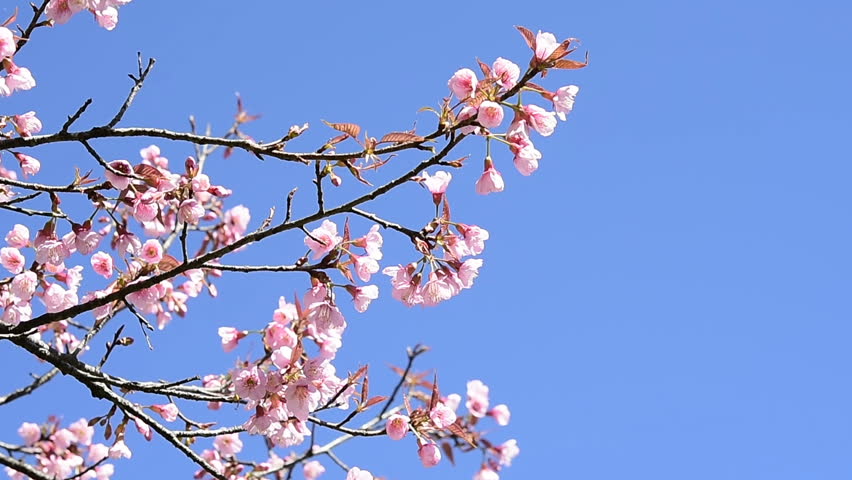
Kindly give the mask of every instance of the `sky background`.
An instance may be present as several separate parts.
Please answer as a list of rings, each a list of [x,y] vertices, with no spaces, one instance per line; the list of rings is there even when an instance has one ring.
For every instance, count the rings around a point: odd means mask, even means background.
[[[249,110],[264,116],[245,130],[259,139],[279,138],[291,124],[311,122],[310,134],[289,148],[309,150],[332,134],[319,120],[357,122],[373,135],[419,126],[421,133],[433,129],[433,118],[416,109],[439,104],[453,71],[502,56],[524,65],[530,54],[513,24],[581,39],[592,64],[582,71],[555,71],[540,83],[552,89],[573,83],[582,87],[574,111],[552,136],[535,140],[543,155],[539,171],[527,179],[513,170],[510,153],[496,145],[493,156],[506,181],[506,192],[482,198],[473,192],[485,144],[470,138],[457,152],[472,155],[470,167],[456,172],[449,190],[455,218],[490,230],[482,272],[474,288],[435,309],[408,309],[385,295],[362,316],[345,307],[349,325],[337,364],[342,371],[371,363],[373,392],[393,384],[389,363],[402,364],[405,346],[424,343],[432,347],[418,367],[438,370],[443,393],[464,393],[466,380],[479,378],[491,387],[491,404],[508,403],[513,413],[511,425],[493,432],[496,442],[517,437],[522,452],[503,479],[556,478],[592,480],[852,479],[852,416],[850,295],[850,132],[849,6],[846,2],[722,1],[707,2],[310,2],[138,1],[122,8],[118,29],[106,33],[85,13],[55,30],[42,29],[15,61],[34,70],[39,87],[4,100],[4,114],[35,110],[50,133],[89,96],[96,102],[77,127],[105,122],[125,97],[137,50],[159,60],[123,125],[187,129],[188,114],[222,132],[231,124],[235,92],[241,93]],[[192,301],[189,315],[153,336],[156,352],[146,352],[143,342],[114,356],[107,370],[137,378],[177,378],[226,370],[238,354],[223,354],[215,330],[222,325],[255,330],[268,322],[280,296],[305,290],[304,276],[232,274],[219,281],[220,298]],[[215,155],[205,167],[214,182],[234,189],[229,205],[244,204],[253,210],[252,228],[298,184],[295,214],[310,212],[312,196],[305,171],[275,161]],[[475,453],[427,471],[420,466],[413,437],[400,442],[368,438],[340,449],[342,459],[390,479],[469,479],[479,466]],[[57,379],[27,400],[2,408],[0,439],[14,442],[21,420],[42,422],[50,412],[71,420],[103,414],[107,407],[68,379]],[[116,462],[117,479],[189,478],[196,468],[158,438],[151,445],[129,432],[134,459]],[[394,198],[369,205],[385,217],[422,224],[430,218],[429,195],[410,184]],[[45,170],[39,180],[70,179],[73,165],[92,167],[83,149],[68,146],[35,150]],[[296,234],[246,250],[229,260],[238,263],[289,263],[303,252]],[[26,382],[26,373],[46,369],[0,343],[0,362],[12,373],[0,381],[2,393]],[[138,161],[137,152],[151,141],[95,141],[104,156]],[[385,265],[409,262],[415,257],[403,237],[387,232]],[[176,163],[192,152],[188,145],[158,141],[164,155]],[[362,189],[349,178],[332,200]],[[221,423],[233,424],[246,417],[243,411],[228,411]],[[328,479],[343,478],[345,473],[324,459]],[[409,153],[394,160],[404,167],[422,157]],[[248,341],[238,353],[258,353],[259,343]],[[353,220],[353,235],[365,232],[370,224]],[[128,332],[139,336],[135,321],[128,320]],[[18,220],[3,216],[4,231]],[[376,277],[385,294],[388,280]]]

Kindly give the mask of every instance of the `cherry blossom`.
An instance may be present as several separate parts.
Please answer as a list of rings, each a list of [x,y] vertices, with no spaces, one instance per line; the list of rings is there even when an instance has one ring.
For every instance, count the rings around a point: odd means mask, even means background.
[[[337,225],[328,220],[323,220],[321,226],[311,231],[311,235],[306,237],[304,241],[305,245],[313,251],[313,259],[319,259],[337,246],[343,238],[337,235]]]
[[[394,414],[389,417],[386,424],[386,431],[389,437],[393,440],[400,440],[405,436],[409,429],[410,418],[407,416],[399,414]]]
[[[448,82],[449,87],[459,100],[464,100],[472,95],[476,88],[477,84],[476,74],[471,70],[467,68],[462,68],[453,75]]]

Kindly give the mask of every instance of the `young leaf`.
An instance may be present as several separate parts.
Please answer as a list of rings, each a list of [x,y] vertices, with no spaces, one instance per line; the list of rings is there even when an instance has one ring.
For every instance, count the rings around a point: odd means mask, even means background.
[[[359,125],[352,123],[332,123],[322,120],[326,125],[334,129],[347,134],[356,139],[360,133],[361,128]]]
[[[380,143],[385,143],[390,142],[394,143],[417,142],[425,140],[424,137],[412,133],[404,132],[392,132],[383,136],[379,142]]]
[[[515,26],[516,29],[521,33],[525,40],[528,46],[534,51],[536,47],[535,34],[528,29],[522,26]]]

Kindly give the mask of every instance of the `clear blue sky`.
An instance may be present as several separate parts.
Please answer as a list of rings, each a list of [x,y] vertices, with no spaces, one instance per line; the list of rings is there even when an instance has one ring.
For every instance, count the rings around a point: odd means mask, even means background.
[[[224,130],[230,123],[235,91],[241,92],[250,111],[264,114],[248,131],[262,140],[279,136],[293,123],[311,122],[314,141],[328,136],[319,120],[358,122],[373,134],[410,128],[416,118],[427,130],[433,121],[416,109],[439,102],[453,71],[501,56],[523,63],[529,54],[513,24],[580,38],[593,59],[587,70],[549,75],[547,86],[581,85],[575,111],[553,136],[536,142],[544,155],[539,172],[527,179],[514,172],[507,152],[494,155],[508,182],[505,193],[480,198],[472,192],[478,168],[455,172],[450,192],[458,216],[491,230],[484,268],[475,288],[439,308],[410,310],[384,297],[364,315],[352,314],[338,365],[343,369],[370,362],[376,389],[393,381],[385,364],[403,362],[405,346],[421,342],[434,347],[419,366],[439,369],[443,391],[463,393],[466,380],[479,377],[491,387],[492,401],[511,406],[513,421],[493,438],[517,438],[523,452],[503,479],[791,480],[852,478],[852,362],[850,311],[850,130],[849,5],[843,2],[723,1],[708,2],[232,2],[135,2],[122,8],[118,29],[106,33],[85,15],[54,31],[41,31],[17,62],[34,70],[39,88],[4,101],[4,114],[35,109],[51,132],[88,96],[96,101],[81,126],[109,117],[126,92],[137,49],[159,61],[125,124],[185,129],[189,113]],[[111,368],[122,375],[171,378],[226,369],[234,357],[220,353],[216,327],[258,328],[268,321],[279,297],[304,289],[304,277],[234,275],[220,281],[221,299],[192,302],[190,315],[153,338],[158,352],[120,352]],[[233,201],[252,207],[255,227],[269,205],[280,204],[296,178],[307,188],[302,172],[276,163],[237,155],[208,163],[211,178],[234,189]],[[405,444],[373,439],[340,451],[343,459],[391,479],[471,478],[480,460],[475,455],[428,471],[420,467],[411,438]],[[48,410],[70,420],[104,413],[106,408],[68,380],[60,379],[25,403],[3,408],[0,440],[13,440],[20,420],[41,421]],[[157,439],[150,447],[129,433],[134,460],[116,462],[118,478],[189,478],[195,467]],[[419,191],[375,206],[390,218],[421,220],[430,212]],[[301,238],[292,237],[236,256],[246,262],[287,263]],[[83,150],[39,149],[45,171],[90,164]],[[5,391],[39,368],[0,344],[0,362],[13,372],[0,385]],[[98,142],[106,155],[135,159],[145,141]],[[387,262],[398,263],[412,259],[403,239],[387,233]],[[185,145],[159,142],[164,154],[176,162],[192,152]],[[484,145],[470,140],[460,150],[481,159]],[[343,478],[344,473],[326,461],[326,478]]]

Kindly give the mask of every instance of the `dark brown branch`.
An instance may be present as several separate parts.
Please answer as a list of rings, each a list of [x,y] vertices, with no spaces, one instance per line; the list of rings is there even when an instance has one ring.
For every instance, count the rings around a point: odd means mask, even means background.
[[[32,383],[26,386],[12,392],[0,398],[0,405],[4,405],[29,394],[55,377],[59,370],[54,368],[43,375],[36,377]]]
[[[60,131],[62,133],[67,133],[69,128],[74,122],[80,118],[80,117],[91,104],[93,100],[92,98],[88,98],[84,103],[72,116],[69,116],[67,120],[63,125]]]
[[[308,421],[317,425],[355,436],[380,436],[386,434],[385,430],[381,429],[372,430],[360,429],[355,429],[342,426],[328,422],[317,417],[310,416]]]
[[[154,58],[149,58],[147,65],[143,71],[142,64],[142,58],[141,53],[137,53],[138,69],[138,77],[134,77],[133,75],[128,75],[134,80],[134,84],[129,93],[126,99],[120,107],[119,110],[110,122],[104,127],[110,129],[111,129],[120,122],[127,110],[133,102],[136,96],[143,86],[144,82],[154,65],[156,61]]]
[[[27,476],[32,479],[39,480],[54,480],[53,478],[43,473],[32,466],[20,460],[18,460],[10,456],[0,454],[0,464],[10,468]]]
[[[385,403],[382,409],[377,416],[377,418],[381,418],[390,408],[394,402],[399,391],[404,384],[416,358],[420,355],[428,351],[427,347],[418,344],[407,350],[407,356],[408,358],[406,367],[400,379],[395,386],[391,394]]]
[[[0,184],[3,184],[35,191],[60,193],[61,192],[84,193],[111,188],[109,184],[105,182],[100,184],[86,187],[83,187],[71,184],[64,186],[47,185],[27,182],[0,177]]]
[[[174,277],[188,270],[201,267],[205,264],[243,247],[280,233],[298,228],[319,220],[350,211],[361,204],[373,200],[408,181],[430,166],[435,165],[448,155],[450,151],[464,139],[466,135],[458,135],[446,144],[442,150],[430,158],[421,162],[410,170],[384,185],[347,202],[322,213],[315,213],[294,221],[282,223],[266,230],[254,232],[230,244],[209,252],[179,265],[171,270],[130,284],[123,288],[101,297],[68,308],[58,312],[46,313],[13,327],[0,327],[0,335],[7,333],[25,334],[35,328],[57,321],[74,317],[98,307],[120,300],[129,294],[152,286],[160,282]]]
[[[26,29],[22,31],[19,39],[16,45],[16,50],[19,52],[28,42],[32,33],[39,25],[42,16],[50,0],[44,0],[40,6],[38,7],[33,6],[34,11],[32,19]]]

